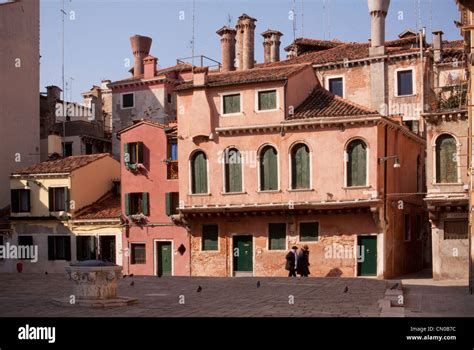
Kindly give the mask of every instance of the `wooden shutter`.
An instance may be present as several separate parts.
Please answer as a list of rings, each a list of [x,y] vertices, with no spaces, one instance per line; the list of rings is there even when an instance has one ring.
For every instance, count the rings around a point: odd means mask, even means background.
[[[142,213],[147,216],[149,215],[149,193],[145,192],[143,192],[142,195]]]
[[[439,136],[436,142],[436,183],[458,183],[457,174],[457,150],[456,141],[453,136],[446,135]]]
[[[292,189],[306,189],[310,187],[310,166],[309,151],[306,145],[302,144],[295,146],[292,153]]]
[[[55,211],[54,204],[54,188],[50,188],[48,189],[49,205],[49,211]]]
[[[128,216],[130,215],[130,193],[125,193],[124,198],[125,215]]]
[[[271,146],[267,146],[262,152],[261,169],[261,190],[278,190],[278,174],[277,153],[275,149]]]
[[[124,161],[125,167],[127,167],[128,169],[130,162],[130,148],[128,143],[124,143]]]
[[[53,236],[48,236],[48,260],[55,260],[55,237]]]
[[[225,176],[226,180],[226,192],[242,192],[242,168],[241,155],[239,151],[235,149],[232,149],[225,153],[225,168],[226,172]]]
[[[272,250],[282,250],[286,249],[286,224],[284,223],[270,223],[268,227],[269,233],[269,249]]]
[[[319,233],[319,223],[317,222],[302,222],[304,223],[300,223],[300,240],[301,242],[310,241],[318,241]]]
[[[193,171],[193,177],[192,181],[193,185],[193,193],[208,193],[207,186],[207,160],[203,152],[197,152],[194,157],[192,163]]]
[[[139,164],[143,164],[144,160],[144,146],[143,142],[138,142],[136,147],[137,151],[137,158],[136,156],[137,161]]]
[[[19,212],[20,205],[19,200],[19,191],[15,189],[12,189],[11,192],[11,211],[12,213],[16,213]]]
[[[347,174],[347,187],[356,186],[367,186],[367,159],[366,144],[359,140],[351,142],[347,150],[348,155]]]
[[[276,108],[276,92],[277,91],[274,90],[270,91],[263,91],[258,93],[258,109],[261,110],[271,110]]]
[[[218,250],[218,225],[212,224],[210,225],[203,225],[202,230],[202,250]]]
[[[173,215],[174,210],[173,209],[173,193],[169,192],[167,193],[165,193],[165,199],[166,215],[169,216]]]

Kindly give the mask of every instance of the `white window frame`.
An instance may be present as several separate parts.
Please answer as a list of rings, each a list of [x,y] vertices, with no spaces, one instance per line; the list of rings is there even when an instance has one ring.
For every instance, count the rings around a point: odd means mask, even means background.
[[[394,74],[394,83],[395,87],[394,96],[397,97],[405,97],[416,96],[417,93],[416,88],[416,71],[414,66],[408,66],[410,67],[399,68],[395,69]],[[398,72],[405,71],[409,71],[411,70],[412,72],[412,94],[406,95],[399,95],[398,92]]]
[[[48,199],[49,197],[49,189],[52,188],[67,188],[67,191],[68,189],[70,194],[71,192],[71,187],[67,185],[50,185],[52,186],[48,186]],[[70,213],[66,210],[67,211],[51,211],[48,205],[48,209],[49,213],[50,213],[61,216]],[[68,198],[70,205],[71,198]]]
[[[369,172],[370,166],[369,168],[370,160],[370,148],[368,143],[365,139],[358,137],[354,137],[356,138],[352,138],[346,142],[344,149],[344,154],[343,158],[344,166],[344,188],[347,189],[357,189],[366,188],[370,187],[370,177],[369,179],[370,174]],[[367,152],[367,155],[366,160],[367,158],[366,167],[366,184],[361,186],[349,186],[348,183],[348,175],[347,171],[348,155],[347,149],[349,145],[349,144],[357,140],[359,140],[365,143]]]
[[[175,250],[174,249],[174,240],[172,239],[154,239],[153,242],[153,249],[154,271],[154,276],[157,276],[158,268],[158,254],[157,243],[160,242],[171,242],[171,266],[172,264],[171,276],[175,276],[174,269],[175,262],[174,261]],[[145,244],[145,254],[146,252],[146,242]],[[135,265],[144,265],[142,264],[132,264]],[[136,242],[132,242],[131,244],[136,244]],[[132,266],[131,261],[130,261],[130,266],[131,264]],[[131,253],[130,255],[130,259],[131,259]],[[145,264],[146,266],[146,261]]]
[[[227,92],[218,94],[220,99],[220,116],[224,117],[233,116],[239,116],[243,114],[243,105],[242,107],[243,101],[242,96],[242,92],[238,91],[234,91],[232,92]],[[236,113],[224,113],[224,97],[230,95],[235,95],[238,94],[239,96],[240,102],[240,111]]]
[[[321,220],[311,220],[307,219],[309,220],[305,220],[299,221],[298,220],[297,225],[298,235],[297,233],[298,238],[298,242],[301,243],[308,244],[306,243],[313,244],[318,243],[322,240],[320,240],[321,236]],[[301,237],[300,226],[301,223],[317,223],[318,225],[318,239],[314,241],[301,241]]]
[[[133,92],[125,92],[120,94],[120,105],[122,110],[132,109],[135,108],[135,93]],[[124,107],[123,104],[123,96],[128,94],[132,94],[133,98],[133,106],[131,107]]]
[[[255,106],[255,112],[258,113],[274,112],[279,110],[280,108],[280,103],[279,90],[276,88],[270,88],[266,89],[261,89],[255,90],[255,100],[254,98]],[[276,105],[274,109],[262,110],[259,109],[259,93],[262,92],[267,92],[269,91],[275,91],[276,97]]]
[[[200,238],[200,252],[205,254],[209,253],[212,254],[219,253],[221,252],[220,245],[220,225],[216,223],[203,223],[205,224],[200,224],[201,231]],[[205,226],[206,225],[215,225],[218,227],[217,246],[217,250],[203,250],[203,226]]]
[[[280,252],[287,251],[288,249],[289,244],[288,239],[289,234],[288,233],[289,225],[286,221],[278,222],[273,221],[273,222],[268,221],[266,224],[267,228],[267,247],[266,247],[268,252]],[[270,249],[270,236],[269,225],[272,224],[285,224],[285,245],[284,249]]]
[[[346,94],[345,76],[343,75],[329,75],[325,77],[325,86],[327,91],[331,92],[330,90],[330,86],[329,82],[330,80],[342,78],[342,98],[345,98]]]

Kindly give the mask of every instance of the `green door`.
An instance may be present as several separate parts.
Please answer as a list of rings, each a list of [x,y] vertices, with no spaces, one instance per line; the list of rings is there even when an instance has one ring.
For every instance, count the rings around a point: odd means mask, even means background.
[[[251,235],[247,235],[245,236],[233,236],[233,268],[234,272],[253,272],[253,244]]]
[[[157,242],[158,259],[157,264],[158,264],[157,269],[158,276],[171,276],[172,266],[172,253],[171,242]]]
[[[375,276],[377,273],[377,237],[371,236],[362,236],[358,238],[359,249],[363,252],[358,260],[358,276]]]

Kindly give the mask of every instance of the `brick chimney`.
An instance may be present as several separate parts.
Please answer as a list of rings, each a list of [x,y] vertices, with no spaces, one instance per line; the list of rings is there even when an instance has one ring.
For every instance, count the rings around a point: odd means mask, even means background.
[[[236,37],[236,30],[227,26],[224,26],[216,32],[220,37],[221,46],[222,58],[221,72],[226,72],[235,70],[234,62],[235,62]]]
[[[254,24],[257,20],[251,17],[246,14],[242,14],[239,18],[236,27],[237,32],[236,35],[236,46],[238,67],[236,68],[239,70],[243,70],[252,69],[254,66],[255,57],[254,59],[254,34],[256,25]]]
[[[134,61],[133,76],[136,77],[144,73],[143,59],[149,55],[152,39],[145,36],[135,35],[130,38],[130,40],[133,54],[135,59]]]
[[[371,42],[370,55],[372,56],[383,55],[385,52],[385,21],[390,3],[390,0],[368,0],[368,5],[369,11],[371,18]]]
[[[193,72],[193,86],[198,87],[203,87],[206,85],[208,76],[208,67],[194,67]]]
[[[149,55],[143,59],[144,71],[144,79],[151,79],[155,77],[156,73],[157,58],[153,56]]]
[[[433,36],[433,48],[434,60],[435,64],[440,62],[442,58],[443,42],[443,34],[444,34],[441,30],[437,30],[432,32]]]
[[[278,62],[280,59],[280,43],[281,45],[280,39],[283,34],[278,31],[270,29],[261,34],[264,38],[264,63],[274,62]]]
[[[57,86],[53,85],[51,85],[46,87],[47,91],[47,98],[48,102],[51,101],[55,104],[59,99],[60,101],[62,89]]]

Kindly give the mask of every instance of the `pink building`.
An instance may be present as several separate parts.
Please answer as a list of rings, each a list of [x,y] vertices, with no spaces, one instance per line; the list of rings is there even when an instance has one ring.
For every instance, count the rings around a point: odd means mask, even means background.
[[[123,265],[125,274],[168,276],[181,276],[190,274],[190,249],[188,235],[186,229],[174,225],[171,218],[176,212],[178,205],[178,180],[176,126],[167,126],[149,121],[141,121],[118,132],[122,148],[121,155],[121,181],[122,211],[125,222],[123,237],[123,246],[125,250]]]
[[[221,37],[223,62],[232,62],[236,51],[238,66],[223,65],[220,72],[195,67],[192,81],[177,87],[180,181],[180,218],[191,234],[191,274],[198,276],[285,276],[285,254],[291,246],[308,244],[310,251],[311,276],[356,276],[371,275],[386,279],[422,268],[422,242],[420,238],[425,217],[422,207],[423,182],[416,180],[422,177],[424,140],[404,126],[400,117],[388,117],[334,95],[323,88],[310,64],[253,65],[253,34],[255,19],[243,14],[237,25],[243,32],[226,27],[217,32]]]

